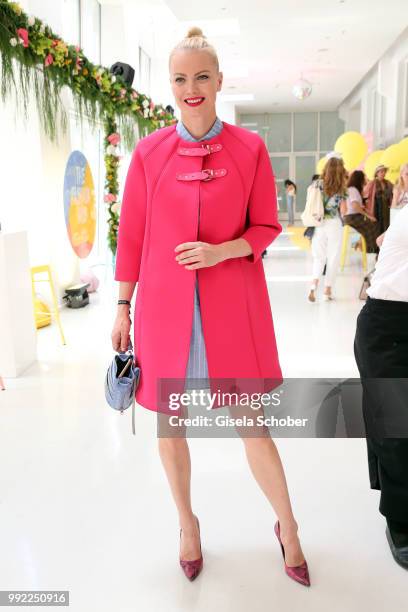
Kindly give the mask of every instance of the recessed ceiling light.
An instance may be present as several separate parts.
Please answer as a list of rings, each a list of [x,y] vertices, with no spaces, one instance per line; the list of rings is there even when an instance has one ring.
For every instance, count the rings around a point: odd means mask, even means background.
[[[330,50],[327,48],[322,48],[317,50],[319,51],[317,52],[322,53],[327,52]]]

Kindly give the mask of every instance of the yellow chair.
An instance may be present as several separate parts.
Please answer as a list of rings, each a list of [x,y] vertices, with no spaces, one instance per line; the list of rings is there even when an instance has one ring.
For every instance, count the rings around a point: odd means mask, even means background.
[[[35,299],[35,309],[34,307],[35,312],[36,324],[37,329],[50,325],[51,325],[52,321],[50,310],[46,303],[41,300],[36,296]]]
[[[52,279],[51,270],[49,265],[44,265],[40,266],[31,267],[32,294],[33,296],[34,313],[37,320],[37,315],[45,315],[50,314],[54,315],[59,328],[62,341],[62,344],[66,344],[64,335],[60,319],[58,305],[54,285]],[[36,309],[36,304],[35,283],[45,282],[49,283],[54,306],[55,307],[48,312],[43,312]],[[42,275],[46,277],[40,278],[37,277]]]
[[[341,257],[340,264],[341,270],[342,272],[346,263],[348,247],[349,247],[349,240],[351,233],[352,228],[348,225],[344,225],[343,232],[342,248],[341,253]],[[359,234],[361,239],[362,247],[361,256],[362,254],[362,266],[365,273],[367,270],[367,250],[365,237]]]

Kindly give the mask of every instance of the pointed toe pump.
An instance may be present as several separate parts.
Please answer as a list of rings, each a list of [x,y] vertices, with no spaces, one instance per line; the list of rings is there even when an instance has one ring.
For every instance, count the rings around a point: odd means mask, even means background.
[[[280,544],[284,561],[285,569],[286,574],[292,579],[301,584],[305,586],[310,586],[310,578],[307,564],[306,559],[301,565],[292,567],[287,565],[285,559],[285,551],[280,536],[280,528],[279,521],[277,521],[274,528],[277,537]]]
[[[191,581],[192,581],[198,576],[201,571],[203,567],[203,558],[201,548],[201,539],[200,542],[200,558],[193,560],[187,560],[179,559],[180,565],[186,577]],[[198,518],[196,516],[198,528],[200,534],[200,526]],[[182,529],[180,529],[180,538],[181,540]]]

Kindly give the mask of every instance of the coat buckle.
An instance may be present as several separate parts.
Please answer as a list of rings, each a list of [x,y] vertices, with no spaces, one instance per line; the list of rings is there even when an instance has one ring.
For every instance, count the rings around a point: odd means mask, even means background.
[[[207,177],[201,180],[206,181],[208,181],[213,179],[214,177],[214,169],[210,169],[211,168],[207,169],[203,169],[202,172],[208,175],[207,176]]]
[[[213,144],[204,143],[200,146],[202,146],[202,148],[206,149],[207,153],[208,154],[212,154],[212,153],[220,151],[222,149],[222,145],[217,143]]]

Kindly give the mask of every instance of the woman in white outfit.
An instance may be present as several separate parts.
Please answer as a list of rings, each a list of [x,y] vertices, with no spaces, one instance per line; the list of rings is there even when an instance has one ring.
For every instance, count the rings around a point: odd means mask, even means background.
[[[333,157],[328,160],[321,178],[316,182],[322,193],[324,213],[323,223],[315,229],[312,241],[313,273],[313,279],[308,298],[310,302],[315,302],[318,284],[326,263],[324,300],[328,301],[333,299],[332,290],[338,269],[341,250],[343,227],[341,216],[345,214],[347,193],[346,186],[346,172],[342,159]]]

